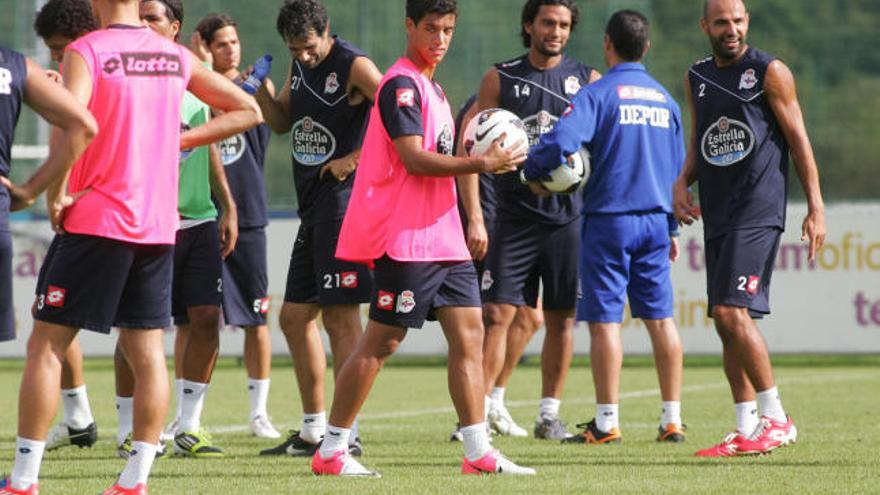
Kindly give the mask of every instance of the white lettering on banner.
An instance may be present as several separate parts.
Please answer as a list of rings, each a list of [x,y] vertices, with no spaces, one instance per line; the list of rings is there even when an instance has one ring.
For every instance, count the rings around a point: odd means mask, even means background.
[[[619,105],[620,120],[619,121],[620,125],[649,125],[653,127],[666,128],[670,128],[670,111],[666,108],[641,105]]]
[[[877,282],[880,271],[880,232],[876,227],[876,219],[880,214],[880,201],[867,205],[829,205],[825,211],[830,234],[815,263],[808,262],[808,246],[799,240],[800,223],[807,208],[802,204],[789,205],[787,230],[782,239],[770,288],[771,315],[758,322],[772,352],[880,353],[880,286]],[[680,238],[681,258],[672,267],[674,294],[674,319],[680,331],[684,347],[690,353],[720,353],[721,345],[707,312],[704,251],[702,232],[699,227],[686,227]],[[13,235],[14,301],[18,332],[17,340],[0,345],[0,357],[23,357],[32,325],[30,309],[35,300],[34,290],[39,269],[53,235],[47,222],[14,222],[10,225]],[[291,243],[290,232],[298,231],[299,221],[292,219],[273,220],[267,229],[269,266],[269,296],[278,301],[283,299],[286,277],[276,267],[286,267],[289,262]],[[410,333],[397,354],[445,354],[447,347],[437,322],[427,322],[423,331]],[[632,354],[651,354],[651,343],[643,325],[625,310],[622,334],[625,352]],[[90,356],[109,356],[113,354],[115,339],[84,330],[80,336],[85,353]],[[278,326],[280,304],[266,305],[275,353],[286,353],[286,344]],[[221,334],[221,354],[241,356],[243,340],[237,329],[226,329]],[[330,282],[335,286],[354,287],[356,274],[334,273]],[[575,335],[575,352],[589,352],[588,332],[577,331]],[[389,307],[391,312],[410,309],[409,298],[401,304],[396,298]],[[538,335],[526,350],[530,354],[539,354],[542,338]],[[174,332],[167,332],[165,348],[172,349]],[[369,306],[361,305],[361,314],[366,322]],[[744,290],[749,288],[749,273],[737,274],[745,277]],[[74,288],[64,287],[71,295]]]

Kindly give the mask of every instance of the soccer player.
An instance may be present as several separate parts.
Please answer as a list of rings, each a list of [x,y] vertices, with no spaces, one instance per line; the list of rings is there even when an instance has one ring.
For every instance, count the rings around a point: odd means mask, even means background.
[[[16,52],[0,46],[0,342],[15,339],[15,331],[12,278],[12,238],[9,228],[9,212],[29,206],[52,182],[60,180],[81,154],[97,132],[97,124],[87,109],[66,90],[55,82],[31,60]],[[26,104],[58,129],[46,161],[23,186],[16,186],[8,180],[11,164],[11,150],[15,130],[22,104]],[[11,495],[37,493],[35,472],[18,465],[11,475],[0,480],[0,495]],[[43,398],[56,404],[61,372],[60,361],[66,353],[59,349],[55,356],[58,364],[48,378],[55,381],[57,388]],[[31,453],[24,446],[16,449],[17,458]],[[21,387],[22,401],[35,391]],[[22,419],[31,414],[28,410],[19,408]],[[31,339],[27,349],[31,351],[35,339]],[[45,426],[46,431],[53,417],[49,416]],[[28,442],[19,436],[18,442]]]
[[[607,24],[604,41],[604,56],[609,70],[602,79],[582,89],[572,101],[572,105],[553,130],[542,136],[538,145],[532,148],[523,173],[533,189],[543,190],[537,179],[547,175],[584,146],[592,155],[592,173],[583,193],[585,199],[580,264],[583,297],[579,300],[577,319],[589,322],[591,341],[591,362],[597,402],[595,419],[580,426],[584,432],[562,441],[593,444],[619,443],[622,437],[619,426],[619,386],[623,353],[620,333],[626,297],[633,316],[643,320],[652,340],[663,403],[663,412],[657,441],[681,442],[685,438],[680,416],[680,399],[682,375],[682,349],[673,318],[673,295],[669,264],[678,257],[678,226],[672,211],[672,186],[684,162],[683,129],[678,105],[640,62],[650,48],[648,20],[639,11],[623,10],[613,14]]]
[[[267,196],[263,173],[265,156],[271,132],[267,125],[261,124],[219,143],[223,165],[238,209],[239,235],[235,250],[223,260],[223,311],[226,324],[244,328],[244,358],[248,379],[248,392],[250,403],[249,425],[253,435],[263,438],[280,438],[280,434],[271,423],[267,410],[267,404],[270,387],[271,353],[271,339],[266,321],[269,308],[266,227],[268,220]],[[213,70],[240,84],[243,78],[239,68],[241,61],[241,46],[235,21],[226,15],[211,14],[200,21],[193,35],[194,52],[212,66]],[[271,81],[266,81],[267,90],[274,94]]]
[[[369,302],[373,282],[367,266],[334,258],[342,219],[349,201],[369,112],[381,75],[373,62],[358,48],[340,37],[331,35],[329,18],[325,7],[317,0],[293,0],[285,3],[277,17],[277,30],[286,43],[293,58],[286,81],[276,98],[262,88],[256,95],[268,123],[277,134],[292,131],[292,156],[294,180],[299,202],[300,228],[293,246],[280,322],[293,360],[303,408],[302,427],[277,447],[261,451],[262,455],[312,456],[325,433],[327,424],[324,401],[326,358],[316,321],[320,312],[330,342],[336,376],[362,334],[360,304]],[[349,437],[352,454],[360,455],[362,450],[356,431]]]
[[[406,7],[407,51],[388,71],[380,83],[376,105],[372,109],[351,200],[345,216],[336,254],[339,258],[374,265],[375,287],[367,330],[339,372],[327,432],[312,462],[312,473],[347,476],[376,476],[348,454],[348,441],[353,423],[383,364],[405,338],[408,328],[420,328],[430,314],[439,320],[449,345],[449,388],[462,428],[465,452],[462,473],[535,474],[534,470],[516,465],[491,448],[483,415],[482,342],[483,333],[477,277],[465,242],[458,210],[454,175],[508,171],[524,160],[525,142],[503,151],[496,142],[485,157],[465,158],[453,157],[454,123],[444,92],[432,77],[449,48],[458,14],[455,0],[407,0]]]
[[[61,396],[63,407],[63,417],[60,423],[50,429],[45,450],[51,450],[70,445],[82,447],[90,447],[97,441],[98,431],[90,406],[82,366],[82,351],[78,339],[73,339],[62,361],[61,388]],[[37,13],[34,25],[34,29],[49,49],[52,60],[58,64],[62,62],[64,50],[69,43],[98,28],[94,18],[91,5],[88,0],[50,0]],[[57,82],[61,83],[59,73]]]
[[[579,216],[582,202],[578,195],[557,195],[539,199],[520,181],[517,173],[499,176],[497,181],[498,209],[494,237],[490,245],[481,282],[484,299],[484,321],[486,329],[484,352],[485,393],[489,396],[505,362],[507,333],[520,307],[537,307],[539,277],[543,286],[542,300],[546,331],[542,354],[542,394],[534,431],[535,438],[559,440],[570,436],[559,416],[560,400],[572,355],[574,315],[578,289]],[[564,49],[579,19],[579,10],[574,0],[528,0],[522,8],[521,37],[528,52],[515,59],[494,65],[484,76],[480,88],[476,110],[498,107],[511,111],[524,121],[532,145],[544,133],[550,130],[569,105],[571,99],[580,88],[600,78],[598,71],[564,55]],[[503,411],[490,412],[491,417],[500,417]],[[535,320],[535,316],[525,313],[520,317]]]
[[[147,478],[157,449],[168,399],[168,390],[161,331],[170,321],[171,307],[172,250],[178,223],[177,200],[168,200],[165,192],[178,190],[179,150],[203,145],[256,125],[262,116],[253,100],[225,79],[200,66],[190,51],[161,37],[142,25],[139,15],[139,0],[93,0],[93,6],[103,28],[79,39],[69,46],[64,57],[65,85],[93,113],[101,131],[70,175],[68,190],[77,199],[64,210],[63,233],[54,238],[57,248],[38,282],[40,294],[21,388],[15,468],[10,478],[3,483],[2,495],[38,493],[38,476],[48,428],[56,409],[60,372],[60,358],[80,327],[107,333],[113,325],[119,328],[120,346],[135,376],[134,429],[131,456],[115,484],[105,494],[145,494]],[[224,111],[223,115],[195,129],[180,134],[180,103],[187,88],[208,104]],[[69,153],[71,163],[77,154]]]
[[[200,428],[200,417],[219,347],[220,310],[222,289],[222,259],[234,250],[238,233],[236,208],[216,145],[186,149],[181,153],[178,210],[180,217],[180,229],[176,232],[172,288],[172,313],[177,329],[175,344],[175,374],[178,387],[176,420],[177,428],[174,434],[174,452],[179,455],[206,458],[221,457],[223,453]],[[141,0],[140,17],[152,29],[163,37],[176,42],[184,19],[184,9],[181,0]],[[187,91],[182,102],[181,115],[182,129],[191,129],[207,123],[210,117],[210,108]],[[122,418],[131,419],[131,387],[126,393],[117,393],[117,406],[121,421],[117,442],[125,452],[127,444]],[[216,221],[217,211],[212,200],[212,190],[223,208],[220,222]]]
[[[817,167],[805,127],[792,73],[780,59],[746,44],[750,17],[742,0],[706,0],[701,21],[702,29],[709,39],[713,54],[691,66],[686,75],[686,91],[693,121],[686,163],[674,187],[674,206],[677,217],[686,224],[703,217],[709,310],[723,346],[724,370],[731,387],[737,419],[736,431],[726,436],[720,444],[697,452],[696,456],[717,457],[767,453],[796,441],[796,427],[785,411],[776,386],[767,346],[754,320],[770,313],[769,290],[774,261],[785,224],[789,152],[805,193],[808,211],[802,225],[802,239],[809,242],[809,260],[813,260],[825,237],[824,205],[820,190]],[[699,182],[699,206],[695,205],[687,187]]]

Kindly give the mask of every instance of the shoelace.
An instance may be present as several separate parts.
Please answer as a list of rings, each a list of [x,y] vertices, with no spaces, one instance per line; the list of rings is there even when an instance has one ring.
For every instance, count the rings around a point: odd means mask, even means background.
[[[762,417],[756,428],[747,438],[750,440],[754,440],[760,438],[763,434],[765,430],[771,426],[768,420]]]

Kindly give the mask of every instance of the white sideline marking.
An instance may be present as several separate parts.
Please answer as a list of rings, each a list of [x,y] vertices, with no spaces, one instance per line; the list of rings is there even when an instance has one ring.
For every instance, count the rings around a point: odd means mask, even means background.
[[[405,411],[396,411],[367,414],[362,414],[358,416],[359,421],[374,421],[425,416],[455,414],[453,406],[439,407]],[[847,374],[843,375],[825,375],[795,378],[784,380],[777,380],[777,385],[782,386],[796,385],[807,383],[813,384],[819,381],[825,382],[838,381],[850,381],[860,379],[874,379],[877,375],[863,374]],[[682,393],[699,393],[711,390],[729,388],[727,381],[718,382],[686,386],[682,387]],[[219,434],[249,432],[249,425],[238,425],[208,426],[209,432]],[[656,396],[660,396],[659,388],[641,390],[621,393],[620,400],[635,399]],[[537,407],[537,400],[507,401],[505,405],[510,409]],[[593,404],[595,399],[592,395],[588,397],[564,400],[566,404]],[[284,429],[295,428],[299,425],[275,425]]]
[[[357,419],[371,422],[392,419],[426,416],[454,414],[454,408],[450,406],[406,411],[397,411],[359,415]],[[854,374],[820,375],[803,376],[791,379],[777,380],[777,385],[782,386],[828,382],[863,380],[865,379],[876,380],[877,374],[858,373]],[[208,426],[208,431],[213,434],[221,434],[249,432],[249,425],[243,424]],[[729,384],[725,381],[686,386],[682,388],[682,393],[698,393],[721,388],[727,388]],[[621,400],[660,396],[659,388],[620,393]],[[510,409],[537,407],[537,400],[507,401],[506,406]],[[592,395],[584,398],[566,399],[565,404],[592,404],[595,400]],[[292,428],[296,428],[299,424],[276,424],[276,428],[282,431]],[[16,435],[14,430],[0,430],[0,436],[6,437]],[[0,442],[0,446],[4,446],[7,442]]]

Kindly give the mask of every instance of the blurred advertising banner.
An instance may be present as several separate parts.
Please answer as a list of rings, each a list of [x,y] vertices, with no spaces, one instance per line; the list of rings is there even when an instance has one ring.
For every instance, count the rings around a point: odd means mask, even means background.
[[[759,323],[772,352],[795,353],[880,353],[880,203],[830,205],[826,211],[828,234],[825,246],[814,263],[808,262],[808,246],[800,241],[801,225],[806,208],[802,203],[789,206],[787,228],[783,236],[771,285],[771,314]],[[675,320],[680,330],[686,353],[719,354],[721,346],[706,311],[705,276],[701,226],[683,227],[680,242],[681,257],[672,269],[675,292]],[[25,355],[26,342],[32,327],[30,309],[34,299],[34,289],[41,264],[53,235],[46,222],[12,222],[14,242],[14,293],[18,335],[17,340],[0,344],[0,357],[21,357]],[[274,219],[268,228],[270,296],[269,324],[272,330],[274,354],[287,354],[286,343],[278,325],[292,243],[299,225],[297,219]],[[423,329],[410,331],[398,354],[445,354],[446,344],[437,323],[427,323]],[[650,354],[650,341],[642,323],[625,315],[623,335],[625,351],[631,354]],[[116,338],[81,331],[83,349],[88,356],[112,356]],[[225,328],[221,334],[221,354],[241,355],[243,347],[243,335],[240,329]],[[581,323],[576,330],[575,353],[589,352],[589,334]],[[528,346],[527,354],[540,353],[543,329]],[[173,331],[166,335],[166,349],[172,349]],[[366,322],[365,305],[362,311]]]

